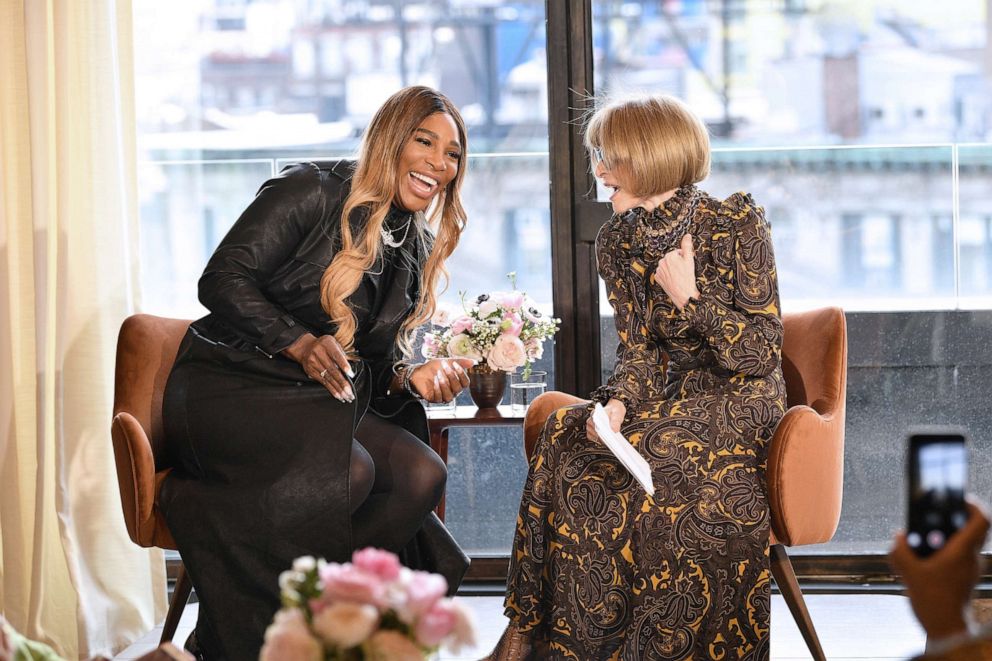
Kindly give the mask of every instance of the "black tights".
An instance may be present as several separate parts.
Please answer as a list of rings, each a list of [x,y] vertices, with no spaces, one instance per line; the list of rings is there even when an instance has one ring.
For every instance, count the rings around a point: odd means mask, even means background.
[[[399,426],[367,412],[358,426],[352,446],[350,481],[350,494],[352,515],[353,543],[356,549],[371,546],[397,552],[407,545],[430,512],[440,501],[446,482],[446,468],[437,454],[418,438]]]

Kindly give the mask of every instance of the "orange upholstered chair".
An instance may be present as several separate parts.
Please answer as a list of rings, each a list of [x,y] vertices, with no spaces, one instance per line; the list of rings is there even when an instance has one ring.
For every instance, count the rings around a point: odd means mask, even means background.
[[[132,541],[143,547],[156,547],[175,550],[176,545],[157,506],[158,492],[164,478],[171,469],[164,462],[164,436],[162,414],[163,392],[181,341],[191,321],[138,314],[127,318],[122,325],[117,346],[112,435],[121,499],[127,529]],[[171,641],[191,591],[191,582],[181,564],[163,630],[161,642]]]
[[[788,410],[776,430],[769,449],[767,476],[771,523],[770,549],[772,574],[814,658],[821,661],[825,658],[785,547],[827,542],[832,538],[839,520],[842,496],[847,354],[846,324],[843,312],[837,307],[784,315],[783,373],[786,381]],[[587,402],[577,397],[554,391],[539,396],[529,407],[524,424],[524,444],[527,457],[532,455],[540,432],[549,416],[560,407]]]

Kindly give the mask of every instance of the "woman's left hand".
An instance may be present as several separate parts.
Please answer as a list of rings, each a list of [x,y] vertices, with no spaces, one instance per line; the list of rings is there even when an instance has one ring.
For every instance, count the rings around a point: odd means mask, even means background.
[[[698,298],[700,294],[696,285],[693,239],[690,234],[686,234],[683,238],[679,248],[668,253],[660,260],[654,274],[655,280],[669,296],[678,309],[681,311],[690,298]]]
[[[449,402],[462,390],[469,385],[467,369],[476,363],[472,360],[465,358],[442,358],[431,360],[416,367],[411,375],[411,385],[428,401],[436,403]]]

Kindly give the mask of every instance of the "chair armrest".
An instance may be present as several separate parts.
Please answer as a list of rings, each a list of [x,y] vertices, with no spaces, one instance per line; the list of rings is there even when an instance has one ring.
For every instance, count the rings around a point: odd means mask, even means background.
[[[150,443],[143,428],[136,418],[127,412],[120,412],[112,420],[112,436],[122,508],[128,533],[134,543],[144,547],[157,546],[163,548],[175,549],[175,544],[156,505],[157,495],[163,479],[172,469],[167,469],[157,473]]]
[[[777,541],[788,546],[822,543],[830,540],[836,530],[840,515],[843,490],[843,468],[844,422],[843,415],[830,415],[822,416],[809,406],[792,406],[778,425],[769,449],[767,470],[768,492],[772,531]]]
[[[528,461],[532,455],[541,431],[552,413],[560,408],[577,404],[587,403],[590,401],[558,391],[548,391],[534,399],[527,410],[524,423],[524,450]]]

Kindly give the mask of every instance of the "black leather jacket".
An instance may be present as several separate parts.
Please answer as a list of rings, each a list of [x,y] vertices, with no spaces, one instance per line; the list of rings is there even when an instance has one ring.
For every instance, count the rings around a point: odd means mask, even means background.
[[[199,300],[211,313],[193,324],[197,331],[208,338],[245,351],[256,351],[272,358],[308,331],[317,336],[334,333],[334,326],[320,304],[320,279],[340,245],[339,221],[343,204],[349,192],[353,164],[347,161],[289,165],[276,177],[265,182],[254,199],[222,241],[210,259],[199,282]],[[415,263],[387,270],[387,282],[382,279],[382,258],[364,277],[357,291],[348,299],[359,321],[355,336],[355,350],[370,369],[373,399],[383,398],[392,374],[392,366],[400,357],[394,342],[401,322],[411,313],[419,295],[419,277],[431,246],[431,235],[410,230],[405,244]],[[386,219],[386,227],[404,225],[410,215],[395,208]],[[356,211],[350,221],[353,235],[357,234],[366,215]]]

